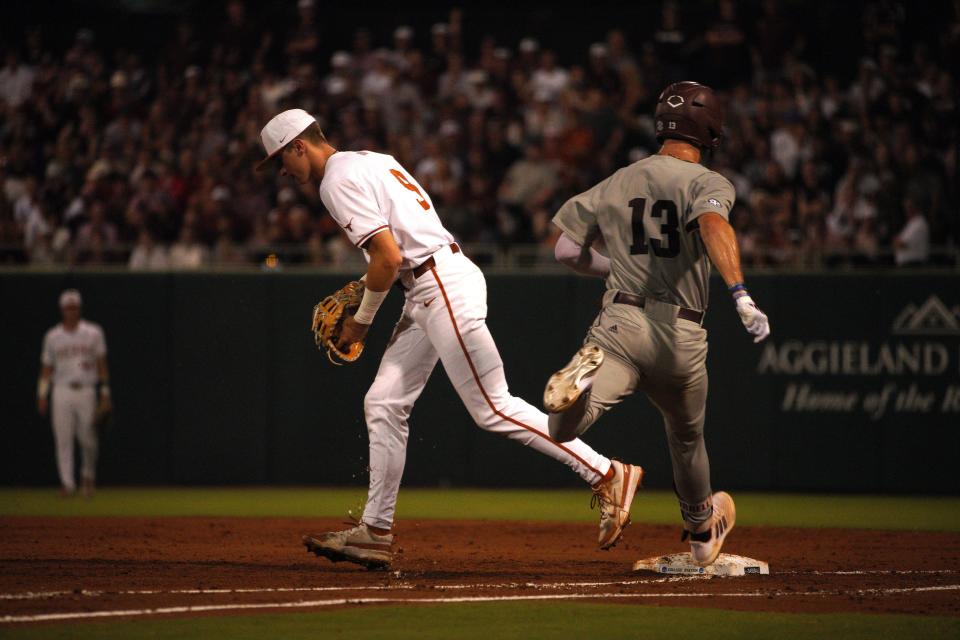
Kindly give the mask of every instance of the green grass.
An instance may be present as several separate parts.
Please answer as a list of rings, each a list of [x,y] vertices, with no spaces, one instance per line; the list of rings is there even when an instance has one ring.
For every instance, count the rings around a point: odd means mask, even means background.
[[[54,489],[28,489],[0,488],[0,516],[147,516],[342,517],[349,509],[358,515],[366,492],[361,488],[111,488],[100,490],[92,500],[58,498]],[[885,496],[842,496],[737,492],[736,496],[739,525],[860,528],[908,530],[960,531],[960,497]],[[535,490],[403,489],[399,495],[398,518],[423,518],[582,521],[593,521],[597,515],[588,508],[590,492],[573,490]],[[665,491],[641,491],[632,510],[634,521],[658,524],[678,524],[679,518],[675,495]]]
[[[702,609],[579,603],[486,603],[470,605],[438,605],[414,607],[364,607],[313,613],[89,623],[0,628],[0,637],[15,639],[89,639],[108,640],[125,638],[261,640],[265,638],[303,639],[323,638],[444,639],[455,638],[487,640],[493,635],[499,640],[546,638],[555,639],[595,637],[624,638],[707,638],[719,640],[739,638],[816,639],[841,637],[845,640],[869,639],[944,638],[960,636],[960,618],[898,615],[756,613]]]

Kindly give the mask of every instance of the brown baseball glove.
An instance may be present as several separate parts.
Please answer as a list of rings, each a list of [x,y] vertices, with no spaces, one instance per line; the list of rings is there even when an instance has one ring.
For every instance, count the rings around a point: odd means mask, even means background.
[[[362,340],[354,343],[344,352],[337,348],[337,344],[345,315],[355,313],[363,297],[364,289],[364,283],[354,280],[322,300],[314,307],[311,330],[314,334],[316,344],[318,349],[326,351],[329,360],[337,366],[357,360],[363,351],[364,344]]]

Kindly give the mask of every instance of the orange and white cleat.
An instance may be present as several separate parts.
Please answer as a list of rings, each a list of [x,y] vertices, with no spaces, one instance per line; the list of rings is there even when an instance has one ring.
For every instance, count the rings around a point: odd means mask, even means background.
[[[630,524],[630,510],[636,491],[641,485],[644,471],[640,466],[627,464],[614,460],[610,462],[614,471],[613,477],[600,483],[594,487],[594,493],[591,503],[591,508],[600,503],[600,517],[598,545],[601,550],[608,550],[614,546],[622,536],[624,528]]]

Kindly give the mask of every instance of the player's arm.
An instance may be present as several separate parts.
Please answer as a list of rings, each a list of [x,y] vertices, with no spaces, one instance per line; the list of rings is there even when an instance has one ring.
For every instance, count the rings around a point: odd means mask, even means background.
[[[50,388],[50,382],[52,374],[52,366],[44,364],[42,366],[40,375],[38,379],[37,391],[38,411],[42,416],[46,416],[48,409],[48,396]]]
[[[582,245],[565,233],[562,233],[555,244],[555,259],[575,272],[585,275],[605,278],[610,274],[610,260],[591,247],[592,242],[588,242]]]
[[[734,230],[727,220],[717,213],[707,213],[699,216],[698,221],[701,237],[713,264],[720,274],[728,288],[739,283],[743,283],[743,278],[738,244]]]
[[[770,331],[768,318],[756,305],[745,288],[741,266],[739,249],[734,229],[721,214],[708,212],[700,215],[697,219],[702,241],[713,264],[720,274],[734,298],[737,310],[746,329],[754,338],[754,342],[759,342],[768,336]]]
[[[588,190],[571,198],[563,204],[552,220],[553,224],[559,228],[562,233],[555,246],[555,258],[560,262],[576,272],[593,276],[606,277],[610,270],[610,260],[591,247],[598,234],[597,212],[603,191],[609,179]]]
[[[400,250],[389,229],[372,236],[364,247],[371,258],[365,278],[365,286],[363,298],[357,311],[353,316],[345,315],[338,348],[343,349],[360,340],[365,336],[374,317],[397,277],[402,261]]]

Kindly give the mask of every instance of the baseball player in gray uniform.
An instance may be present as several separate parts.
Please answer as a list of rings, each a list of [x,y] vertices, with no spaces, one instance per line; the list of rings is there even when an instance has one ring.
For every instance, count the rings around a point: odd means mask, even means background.
[[[735,505],[729,493],[712,491],[703,431],[707,389],[707,339],[702,324],[707,304],[711,261],[717,268],[731,293],[744,326],[757,343],[769,335],[768,317],[757,308],[744,286],[736,237],[728,219],[736,195],[733,186],[724,177],[700,165],[702,150],[718,148],[722,137],[723,107],[711,89],[693,81],[670,84],[659,97],[655,115],[657,135],[662,146],[657,154],[627,166],[589,190],[568,200],[553,220],[563,232],[556,246],[557,258],[578,272],[607,278],[602,310],[587,334],[584,345],[567,365],[548,380],[544,396],[551,436],[562,442],[582,435],[603,413],[637,390],[643,391],[663,415],[672,460],[674,483],[684,524],[683,540],[689,540],[694,561],[703,567],[714,562],[735,521]],[[597,234],[603,237],[608,257],[590,247]]]
[[[58,470],[61,483],[61,496],[73,495],[76,490],[74,467],[74,439],[80,442],[82,491],[86,498],[92,495],[95,485],[98,439],[94,421],[98,393],[101,407],[108,410],[110,402],[109,376],[106,359],[106,344],[101,326],[81,318],[81,295],[76,289],[67,289],[60,295],[59,303],[62,315],[62,322],[49,330],[44,337],[41,356],[42,369],[38,382],[38,411],[45,417],[48,412],[48,393],[52,404],[52,421]]]

